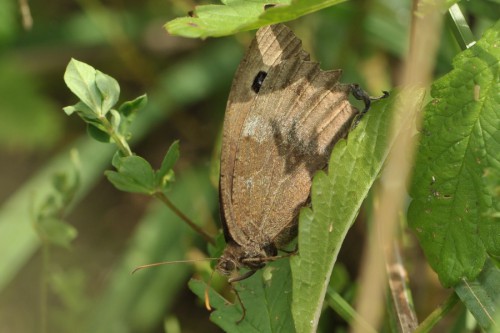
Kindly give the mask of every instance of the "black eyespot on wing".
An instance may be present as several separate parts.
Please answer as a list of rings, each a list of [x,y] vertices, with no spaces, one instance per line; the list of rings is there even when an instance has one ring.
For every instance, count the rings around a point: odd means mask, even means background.
[[[264,10],[267,10],[268,9],[276,6],[276,4],[267,4],[265,5],[264,6]]]
[[[263,71],[259,71],[257,75],[256,75],[254,79],[251,87],[254,92],[257,93],[258,93],[267,75],[267,73]]]

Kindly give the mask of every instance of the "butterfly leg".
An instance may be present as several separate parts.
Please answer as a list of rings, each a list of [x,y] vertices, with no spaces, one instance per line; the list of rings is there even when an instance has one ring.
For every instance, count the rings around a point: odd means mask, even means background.
[[[356,128],[359,123],[364,115],[369,110],[372,101],[375,101],[389,97],[389,92],[383,90],[383,95],[379,97],[373,97],[369,96],[367,92],[362,89],[358,84],[350,84],[349,87],[352,94],[357,100],[362,100],[365,105],[364,109],[355,116],[352,122],[350,127],[349,132]]]
[[[231,284],[231,286],[235,294],[237,299],[241,306],[242,311],[242,315],[240,319],[235,323],[238,324],[242,322],[246,316],[246,309],[240,297],[238,292],[235,287]]]
[[[372,101],[375,101],[386,98],[389,96],[389,92],[385,91],[383,91],[383,95],[379,97],[373,97],[369,96],[367,92],[362,89],[358,84],[349,84],[350,87],[352,95],[358,100],[362,100],[363,101],[365,105],[364,109],[360,112],[361,115],[365,114],[369,109]]]

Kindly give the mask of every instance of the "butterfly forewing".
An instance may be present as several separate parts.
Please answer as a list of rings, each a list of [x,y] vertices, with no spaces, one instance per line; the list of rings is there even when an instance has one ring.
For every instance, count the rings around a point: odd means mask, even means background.
[[[232,204],[231,195],[232,191],[235,159],[239,139],[243,124],[254,100],[258,95],[251,87],[259,71],[266,72],[273,66],[288,58],[298,58],[305,59],[309,55],[301,49],[301,41],[294,36],[290,29],[283,25],[277,25],[263,28],[259,30],[244,58],[240,64],[234,78],[227,106],[224,123],[221,158],[220,190],[221,208],[222,214],[225,221],[225,235],[227,241],[235,226],[232,214]]]
[[[232,237],[240,244],[257,241],[264,243],[271,242],[285,230],[293,228],[297,223],[296,219],[299,210],[306,202],[309,195],[312,176],[314,172],[325,167],[333,144],[345,131],[356,112],[347,101],[348,88],[337,83],[340,73],[320,71],[318,64],[300,59],[285,60],[270,69],[257,98],[251,106],[251,112],[247,116],[243,124],[238,147],[236,152],[232,192],[232,214],[238,225],[238,231]]]
[[[237,71],[229,99],[225,117],[221,164],[221,202],[225,223],[226,240],[230,238],[242,246],[249,244],[266,244],[280,238],[285,242],[289,241],[296,227],[298,211],[306,202],[309,195],[312,176],[314,172],[325,167],[332,146],[346,131],[356,112],[347,101],[348,87],[338,83],[340,71],[321,72],[318,64],[310,61],[307,53],[301,49],[301,43],[288,28],[282,25],[261,28]],[[259,89],[255,89],[255,78],[259,80]],[[266,75],[264,79],[258,77],[263,71]]]

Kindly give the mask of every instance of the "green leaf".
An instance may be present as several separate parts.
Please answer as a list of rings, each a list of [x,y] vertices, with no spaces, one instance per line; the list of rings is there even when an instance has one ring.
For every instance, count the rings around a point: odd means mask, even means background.
[[[45,218],[37,223],[37,229],[42,239],[52,244],[63,247],[69,248],[72,240],[76,238],[77,232],[75,228],[67,223],[59,219],[55,218]]]
[[[426,106],[421,137],[410,194],[413,199],[409,208],[408,217],[410,226],[414,229],[429,262],[445,286],[454,286],[463,279],[473,280],[478,276],[488,255],[500,256],[500,218],[488,213],[493,207],[493,199],[488,187],[487,170],[499,172],[500,166],[500,95],[499,67],[500,59],[500,21],[495,26],[486,32],[476,45],[458,55],[453,63],[455,69],[434,83],[431,93],[434,99]]]
[[[111,162],[113,166],[117,169],[119,169],[122,163],[123,158],[125,157],[120,150],[117,150],[113,156]]]
[[[148,95],[144,94],[131,101],[127,101],[122,104],[118,109],[119,112],[126,117],[128,117],[132,115],[138,111],[139,110],[145,107],[148,101],[147,96]]]
[[[75,59],[71,59],[66,69],[64,76],[64,80],[69,89],[85,104],[97,115],[103,115],[102,110],[102,96],[96,82],[96,71],[93,67],[86,64]]]
[[[88,135],[99,142],[108,143],[112,142],[112,140],[109,134],[95,125],[89,123],[88,125],[87,123],[87,131]]]
[[[486,168],[484,174],[484,180],[486,184],[486,188],[492,198],[492,207],[485,213],[493,219],[500,219],[500,169]]]
[[[179,151],[179,140],[175,140],[169,148],[162,162],[160,169],[157,171],[155,176],[157,185],[163,190],[167,187],[169,183],[173,181],[174,174],[172,169],[174,165],[178,159],[180,154]]]
[[[85,117],[91,119],[97,119],[95,114],[92,109],[91,109],[84,103],[80,101],[81,102],[79,102],[72,106],[68,106],[63,108],[64,111],[68,116],[74,113],[74,112],[78,112],[82,117]]]
[[[225,5],[207,5],[197,6],[194,11],[192,16],[179,18],[172,20],[165,25],[168,32],[173,35],[195,38],[218,37],[234,34],[241,31],[245,31],[255,29],[265,25],[293,20],[299,17],[345,1],[346,0],[279,0],[270,2],[262,0],[249,1],[239,0],[227,0]],[[273,4],[274,6],[266,9],[266,6]]]
[[[299,253],[291,258],[291,267],[293,275],[293,301],[292,310],[297,332],[316,332],[317,326],[329,280],[339,251],[347,232],[354,221],[361,205],[381,169],[389,148],[389,125],[393,114],[392,110],[399,99],[399,94],[393,93],[388,99],[375,103],[372,108],[346,140],[339,141],[335,146],[331,156],[327,173],[321,171],[314,175],[311,192],[312,208],[303,208],[300,213],[298,245]]]
[[[270,332],[276,332],[291,333],[295,332],[290,310],[292,283],[289,260],[284,258],[271,263],[247,279],[234,284],[246,309],[246,316],[240,323],[236,323],[242,316],[241,304],[232,304],[217,293],[212,289],[208,290],[211,307],[217,309],[210,314],[210,319],[224,330],[228,332],[259,332],[263,333]],[[203,300],[207,284],[197,280],[190,280],[189,287]]]
[[[121,158],[121,162],[118,168],[118,172],[112,171],[106,171],[105,174],[113,185],[117,188],[123,191],[138,193],[149,194],[153,193],[155,190],[155,183],[154,172],[150,164],[144,159],[138,156],[129,156]]]
[[[115,79],[110,76],[103,73],[97,70],[96,69],[95,80],[96,84],[101,94],[102,99],[102,103],[101,107],[102,113],[100,114],[104,115],[115,105],[119,98],[120,92],[120,87],[118,83]]]
[[[120,132],[120,125],[122,121],[121,120],[121,116],[119,112],[113,109],[111,110],[110,111],[110,120],[113,130],[120,134],[123,134],[121,133]]]
[[[456,286],[455,291],[467,308],[474,316],[477,321],[484,331],[485,331],[494,326],[494,319],[496,315],[498,315],[497,305],[500,300],[500,270],[488,259],[482,272],[475,280],[471,281],[463,280]]]

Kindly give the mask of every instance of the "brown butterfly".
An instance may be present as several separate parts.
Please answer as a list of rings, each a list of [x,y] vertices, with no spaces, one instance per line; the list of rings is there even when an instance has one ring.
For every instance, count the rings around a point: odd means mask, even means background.
[[[220,200],[223,231],[227,245],[216,266],[217,270],[226,275],[231,275],[229,283],[245,279],[276,258],[278,251],[297,235],[299,209],[308,203],[312,179],[315,172],[326,167],[333,145],[347,133],[359,111],[348,102],[349,92],[366,103],[362,114],[368,110],[371,98],[356,85],[340,84],[341,70],[322,71],[317,62],[310,61],[309,54],[302,49],[302,43],[287,26],[279,24],[261,28],[257,33],[235,75],[228,101],[224,122],[221,161],[220,184]],[[245,267],[250,271],[238,276],[234,273]]]

